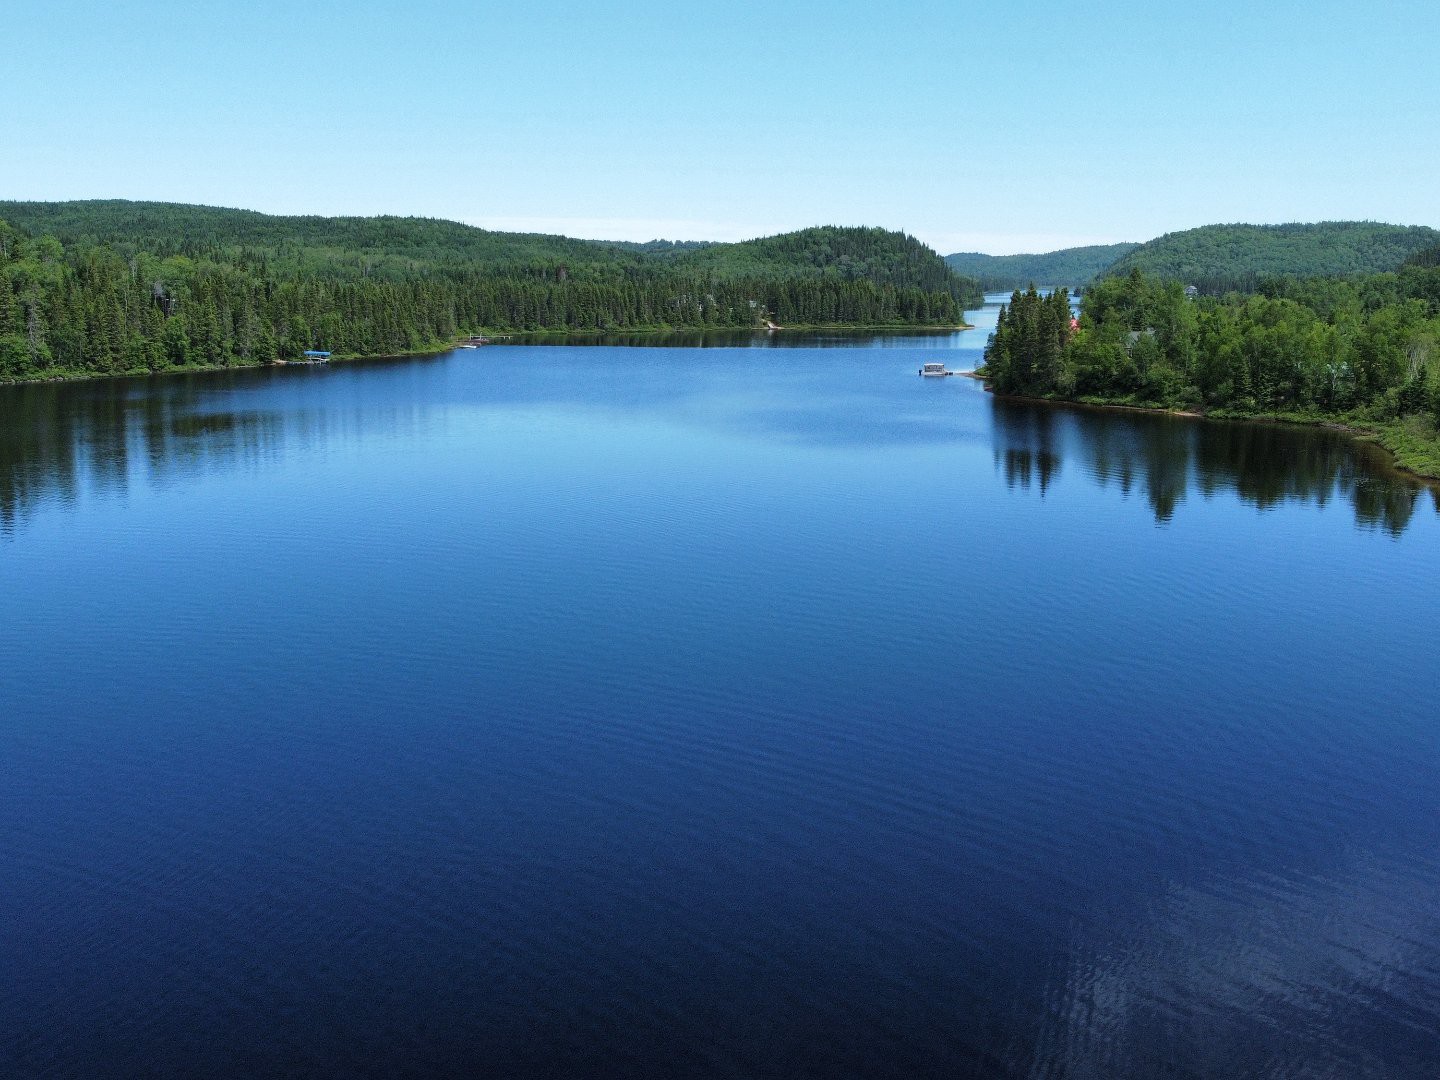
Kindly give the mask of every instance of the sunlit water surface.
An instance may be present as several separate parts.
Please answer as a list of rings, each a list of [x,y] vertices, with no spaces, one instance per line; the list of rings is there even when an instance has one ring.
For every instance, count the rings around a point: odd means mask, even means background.
[[[433,358],[0,391],[0,1074],[19,1077],[324,1076],[1408,1077],[1434,1075],[1440,1056],[1440,664],[1436,658],[1440,541],[1435,496],[1331,433],[1001,404],[970,379],[918,379],[925,359],[973,367],[986,331],[959,335],[721,337],[578,346],[500,345]]]

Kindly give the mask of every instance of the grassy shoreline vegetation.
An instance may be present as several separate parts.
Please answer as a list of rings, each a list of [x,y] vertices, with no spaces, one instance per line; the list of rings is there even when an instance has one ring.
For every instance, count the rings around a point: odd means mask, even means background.
[[[1255,294],[1232,292],[1221,297],[1187,296],[1183,283],[1147,276],[1138,269],[1094,283],[1085,294],[1078,328],[1072,328],[1068,294],[1063,290],[1046,297],[1033,289],[1013,293],[986,348],[984,374],[999,395],[1184,413],[1222,419],[1246,419],[1329,426],[1377,443],[1391,453],[1400,468],[1430,480],[1440,476],[1440,247],[1415,253],[1395,272],[1347,277],[1262,279]]]
[[[955,275],[935,252],[909,236],[879,229],[823,227],[735,244],[672,243],[616,244],[528,234],[493,233],[457,223],[413,218],[289,218],[212,207],[110,201],[65,203],[0,203],[0,381],[93,377],[261,365],[300,356],[305,349],[327,349],[337,358],[436,352],[468,334],[529,332],[751,329],[772,321],[786,327],[956,327],[981,297],[975,281]]]

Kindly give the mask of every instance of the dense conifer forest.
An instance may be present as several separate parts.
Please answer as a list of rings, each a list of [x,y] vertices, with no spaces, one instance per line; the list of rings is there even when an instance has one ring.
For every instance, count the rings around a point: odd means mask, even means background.
[[[344,355],[390,354],[443,347],[459,335],[491,331],[754,327],[769,319],[782,325],[955,325],[980,296],[975,282],[953,274],[935,253],[909,236],[877,229],[827,227],[737,244],[670,243],[618,244],[539,235],[496,233],[452,222],[412,218],[277,217],[248,211],[171,204],[102,201],[63,203],[0,203],[0,379],[124,373],[273,362],[316,347]]]

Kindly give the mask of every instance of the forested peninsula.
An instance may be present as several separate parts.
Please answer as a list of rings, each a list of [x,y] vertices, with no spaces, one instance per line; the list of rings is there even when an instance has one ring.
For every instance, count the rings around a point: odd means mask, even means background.
[[[120,201],[58,203],[0,202],[0,380],[111,375],[271,363],[321,348],[339,356],[386,355],[442,349],[463,335],[500,332],[790,326],[956,326],[981,297],[976,281],[955,274],[935,252],[906,234],[871,228],[822,227],[743,243],[609,243],[541,235],[491,232],[454,222],[419,218],[283,217],[223,208]]]
[[[1231,291],[1219,297],[1203,296],[1180,280],[1145,274],[1140,268],[1095,282],[1085,293],[1078,325],[1072,324],[1068,292],[1016,291],[1002,310],[981,371],[998,394],[1181,411],[1224,417],[1246,417],[1338,425],[1373,438],[1392,451],[1401,467],[1428,478],[1440,476],[1440,247],[1416,251],[1392,272],[1338,276],[1258,278],[1254,293]]]

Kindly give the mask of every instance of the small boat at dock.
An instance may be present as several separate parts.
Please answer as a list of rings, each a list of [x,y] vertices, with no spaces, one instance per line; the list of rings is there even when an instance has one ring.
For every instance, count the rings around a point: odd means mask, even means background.
[[[947,370],[943,362],[925,362],[919,372],[919,374],[925,377],[946,377],[955,373]]]
[[[328,364],[331,356],[330,352],[326,350],[305,350],[298,359],[283,360],[282,363],[293,365],[301,364],[306,365],[315,365]]]

